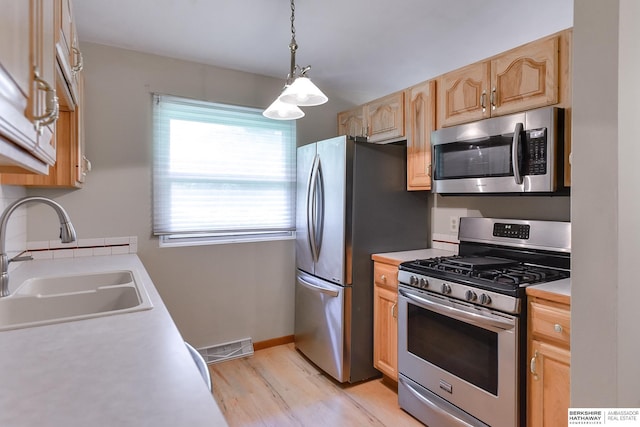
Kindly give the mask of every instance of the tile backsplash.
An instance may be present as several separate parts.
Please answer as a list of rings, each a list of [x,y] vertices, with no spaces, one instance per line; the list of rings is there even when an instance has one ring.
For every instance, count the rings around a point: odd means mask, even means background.
[[[25,255],[29,255],[36,259],[49,259],[70,258],[92,256],[111,255],[137,253],[137,236],[127,236],[125,237],[116,237],[96,238],[78,239],[78,241],[69,243],[62,243],[58,240],[38,241],[27,242]]]

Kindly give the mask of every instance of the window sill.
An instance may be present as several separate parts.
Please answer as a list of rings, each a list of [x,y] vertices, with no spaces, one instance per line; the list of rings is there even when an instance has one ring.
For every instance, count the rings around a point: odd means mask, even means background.
[[[229,244],[265,242],[270,241],[274,241],[291,240],[295,239],[295,232],[287,232],[275,234],[272,233],[263,235],[252,234],[244,236],[242,235],[215,236],[202,236],[178,237],[178,235],[167,235],[159,236],[159,248],[178,247],[203,246]]]

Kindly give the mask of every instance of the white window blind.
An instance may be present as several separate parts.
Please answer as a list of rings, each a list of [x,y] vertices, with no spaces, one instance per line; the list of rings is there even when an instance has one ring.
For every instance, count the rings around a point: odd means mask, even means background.
[[[153,234],[180,241],[201,237],[235,240],[249,236],[268,238],[291,235],[295,228],[295,182],[296,178],[295,121],[278,121],[265,118],[258,109],[218,104],[164,95],[153,94],[154,150],[153,181]]]

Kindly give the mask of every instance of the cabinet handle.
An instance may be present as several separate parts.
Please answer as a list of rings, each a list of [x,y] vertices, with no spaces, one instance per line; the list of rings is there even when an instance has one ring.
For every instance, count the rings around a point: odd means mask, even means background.
[[[397,318],[397,303],[394,303],[391,308],[391,315],[393,318]]]
[[[562,333],[563,332],[563,328],[562,325],[558,324],[555,324],[554,327],[554,331],[558,333]]]
[[[496,108],[496,89],[497,88],[493,87],[491,93],[490,101],[492,109],[493,110],[497,109]]]
[[[34,80],[36,83],[38,90],[46,91],[45,106],[45,113],[42,115],[33,117],[33,121],[35,128],[38,133],[42,133],[42,128],[53,123],[58,119],[59,111],[58,99],[56,95],[56,90],[51,85],[41,78],[37,66],[34,70]]]
[[[84,176],[88,175],[86,174],[91,171],[92,166],[90,161],[87,157],[83,155],[82,158],[82,164],[83,162],[82,171],[82,175]]]
[[[72,72],[75,74],[83,70],[83,57],[81,51],[77,48],[72,46],[72,50],[74,58],[74,64],[76,64],[72,66]]]
[[[486,91],[483,91],[481,95],[480,101],[483,114],[486,110]]]
[[[538,380],[538,375],[536,371],[536,366],[538,354],[538,351],[535,351],[533,356],[530,361],[530,372],[532,373],[535,380]]]
[[[385,275],[383,273],[380,278],[382,283],[386,283],[387,279]]]
[[[426,170],[426,174],[427,176],[431,176],[432,170],[432,164],[428,164],[430,165],[427,165]]]

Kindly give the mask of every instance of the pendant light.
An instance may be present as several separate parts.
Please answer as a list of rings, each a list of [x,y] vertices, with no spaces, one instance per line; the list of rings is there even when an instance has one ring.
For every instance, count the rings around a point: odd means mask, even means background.
[[[290,71],[287,77],[286,84],[282,92],[279,96],[262,114],[266,117],[281,120],[290,120],[303,117],[304,113],[298,106],[314,106],[323,104],[327,102],[328,98],[305,74],[311,69],[311,65],[303,68],[296,65],[295,54],[298,47],[295,38],[295,28],[294,24],[295,16],[295,9],[294,0],[291,0],[291,41],[289,45],[291,55],[290,67]]]

